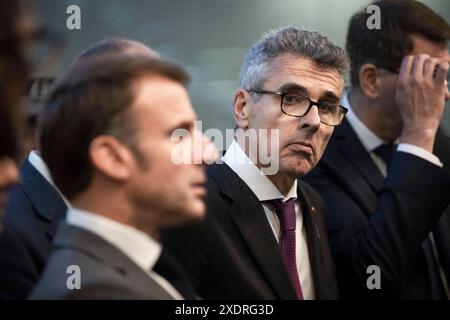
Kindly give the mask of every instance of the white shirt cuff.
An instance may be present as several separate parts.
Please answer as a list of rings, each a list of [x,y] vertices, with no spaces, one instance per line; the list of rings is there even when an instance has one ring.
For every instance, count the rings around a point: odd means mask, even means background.
[[[428,161],[439,167],[443,167],[442,163],[437,156],[422,148],[415,145],[404,143],[400,143],[397,147],[397,151],[409,153]]]

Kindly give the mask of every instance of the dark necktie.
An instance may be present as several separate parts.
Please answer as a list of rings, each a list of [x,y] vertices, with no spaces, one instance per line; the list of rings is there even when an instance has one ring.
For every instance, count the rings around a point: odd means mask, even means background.
[[[272,200],[266,202],[275,209],[280,222],[281,237],[280,238],[280,246],[281,254],[288,271],[294,287],[296,291],[298,299],[303,300],[303,295],[297,270],[296,253],[296,233],[295,235],[296,226],[295,199],[292,198],[285,202],[280,199]]]
[[[170,254],[167,250],[163,249],[160,257],[152,270],[166,279],[185,299],[192,300],[196,299],[195,293],[193,288],[185,272],[178,264],[175,260]]]
[[[386,163],[387,168],[389,165],[393,157],[396,147],[396,145],[394,144],[383,144],[372,151],[384,160],[383,161]]]

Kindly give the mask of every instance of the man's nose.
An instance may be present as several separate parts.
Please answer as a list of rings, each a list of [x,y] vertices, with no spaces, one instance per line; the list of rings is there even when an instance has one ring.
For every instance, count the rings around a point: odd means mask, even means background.
[[[312,105],[309,111],[302,117],[298,119],[300,119],[299,124],[300,128],[311,128],[311,130],[316,131],[318,130],[321,124],[318,108],[316,105]]]

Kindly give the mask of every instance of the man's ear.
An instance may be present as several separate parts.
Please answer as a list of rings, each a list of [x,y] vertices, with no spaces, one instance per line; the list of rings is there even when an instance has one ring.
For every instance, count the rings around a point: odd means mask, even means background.
[[[370,63],[365,63],[360,67],[359,74],[359,79],[360,87],[365,96],[373,99],[378,97],[380,88],[379,77],[379,72],[378,68],[374,65]]]
[[[252,99],[250,95],[246,90],[239,89],[234,93],[233,106],[234,116],[236,123],[239,127],[243,129],[247,129],[249,125],[249,120],[248,122],[249,115],[249,111],[251,99]]]
[[[93,166],[104,175],[112,179],[119,181],[125,181],[131,177],[133,162],[134,164],[133,155],[129,149],[115,138],[108,135],[97,136],[90,144],[89,156]]]

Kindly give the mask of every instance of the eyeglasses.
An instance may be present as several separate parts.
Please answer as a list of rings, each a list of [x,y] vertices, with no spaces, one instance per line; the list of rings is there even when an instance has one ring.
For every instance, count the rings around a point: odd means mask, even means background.
[[[348,109],[336,103],[323,101],[318,102],[314,101],[307,97],[302,95],[276,91],[271,91],[260,89],[252,89],[247,91],[262,94],[268,94],[277,95],[281,97],[280,107],[282,112],[287,115],[294,117],[302,117],[306,115],[314,105],[317,106],[320,119],[320,122],[326,125],[333,126],[337,126],[341,124],[344,117],[348,110]]]
[[[376,64],[375,65],[376,67],[382,69],[383,69],[391,73],[395,74],[399,74],[401,70],[390,67],[380,65]],[[448,72],[446,81],[447,87],[450,83],[450,72]],[[439,67],[439,65],[436,65],[435,68],[433,75],[433,77],[435,77],[438,69]],[[450,88],[449,89],[450,91]]]

